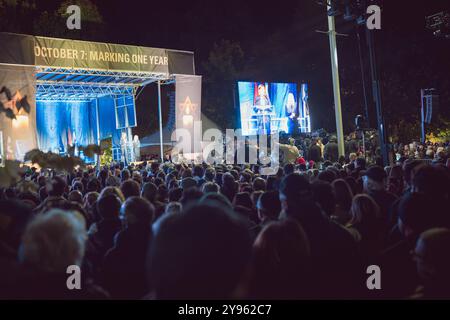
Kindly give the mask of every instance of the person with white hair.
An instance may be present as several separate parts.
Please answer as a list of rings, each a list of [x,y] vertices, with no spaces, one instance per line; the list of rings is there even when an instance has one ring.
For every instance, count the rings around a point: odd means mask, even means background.
[[[19,260],[23,268],[27,270],[17,286],[17,298],[31,299],[35,298],[42,299],[73,299],[96,298],[106,298],[107,294],[100,288],[93,285],[81,271],[85,250],[87,236],[84,218],[79,213],[57,209],[53,209],[44,215],[39,215],[30,222],[24,233],[19,254]],[[77,271],[72,270],[80,270],[80,284],[79,289],[69,289],[68,278]]]

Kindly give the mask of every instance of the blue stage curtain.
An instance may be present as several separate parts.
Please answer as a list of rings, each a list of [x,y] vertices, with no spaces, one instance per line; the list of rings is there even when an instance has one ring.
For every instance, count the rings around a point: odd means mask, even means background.
[[[61,152],[66,152],[69,143],[84,146],[97,143],[97,123],[96,100],[88,101],[37,101],[36,114],[39,148],[44,151]],[[112,143],[114,148],[120,148],[120,140],[121,130],[116,129],[116,124],[114,102],[112,96],[106,96],[98,99],[99,120],[100,132],[100,140],[110,137],[112,137]],[[130,111],[130,125],[134,124],[134,114]],[[132,110],[134,113],[134,105]]]
[[[61,152],[65,152],[69,143],[83,146],[94,143],[90,116],[92,109],[89,102],[83,102],[75,101],[71,102],[55,101],[37,101],[36,116],[39,145],[40,149],[46,151]]]
[[[120,148],[120,134],[121,130],[116,129],[115,109],[114,102],[113,98],[109,96],[105,96],[98,99],[98,103],[100,118],[100,139],[104,139],[112,136],[112,144],[113,148]]]

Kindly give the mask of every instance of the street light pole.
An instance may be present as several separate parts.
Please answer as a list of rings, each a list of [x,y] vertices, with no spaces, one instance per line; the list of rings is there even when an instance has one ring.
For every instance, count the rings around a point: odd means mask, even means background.
[[[330,45],[331,65],[332,72],[333,86],[335,108],[336,126],[338,146],[339,156],[345,155],[344,143],[344,139],[342,119],[341,101],[340,94],[340,86],[338,64],[337,46],[336,39],[335,20],[334,16],[328,15],[328,11],[331,7],[329,5],[327,6],[328,24],[329,29],[328,32]]]

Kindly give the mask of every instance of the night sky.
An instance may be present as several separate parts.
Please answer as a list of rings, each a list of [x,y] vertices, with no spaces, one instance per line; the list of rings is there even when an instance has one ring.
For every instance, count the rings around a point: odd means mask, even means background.
[[[312,106],[313,127],[334,130],[333,101],[328,37],[315,31],[327,29],[327,19],[324,7],[318,5],[315,0],[248,1],[212,1],[200,0],[178,1],[93,0],[104,19],[106,31],[101,41],[195,51],[197,74],[203,74],[203,64],[207,59],[213,44],[225,39],[239,42],[245,56],[245,67],[242,73],[244,78],[251,80],[309,82]],[[417,100],[421,86],[447,86],[450,75],[450,40],[435,39],[425,27],[425,16],[442,11],[450,11],[450,0],[411,1],[403,0],[383,0],[382,5],[382,30],[377,32],[377,47],[380,70],[384,76],[398,75],[400,82],[417,81],[408,88],[399,88],[411,97],[407,102],[404,97],[398,97],[391,110],[403,101],[403,109]],[[336,21],[337,31],[349,35],[338,39],[339,59],[342,91],[352,93],[350,98],[343,97],[344,119],[344,130],[347,122],[352,122],[355,115],[363,112],[358,50],[354,23],[345,22],[340,16]],[[435,79],[414,75],[406,76],[413,68],[423,68],[430,72],[437,71]],[[62,1],[38,1],[38,10],[54,11]],[[151,113],[157,112],[151,102]],[[370,91],[370,82],[366,87]]]

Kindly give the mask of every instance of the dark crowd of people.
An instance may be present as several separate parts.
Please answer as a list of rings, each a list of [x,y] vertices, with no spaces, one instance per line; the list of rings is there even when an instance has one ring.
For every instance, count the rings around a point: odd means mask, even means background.
[[[365,158],[355,156],[340,162],[336,159],[329,159],[309,168],[305,163],[285,164],[275,175],[261,176],[258,165],[212,165],[202,164],[144,163],[125,167],[119,164],[101,168],[78,169],[68,174],[30,169],[15,186],[1,189],[0,216],[0,298],[7,299],[323,299],[331,298],[356,299],[450,298],[450,212],[449,207],[450,179],[448,162],[427,163],[414,159],[404,159],[389,167],[367,165]],[[81,268],[81,288],[69,289],[67,268],[74,265]],[[380,268],[380,288],[371,290],[368,285],[368,267],[374,265]]]

